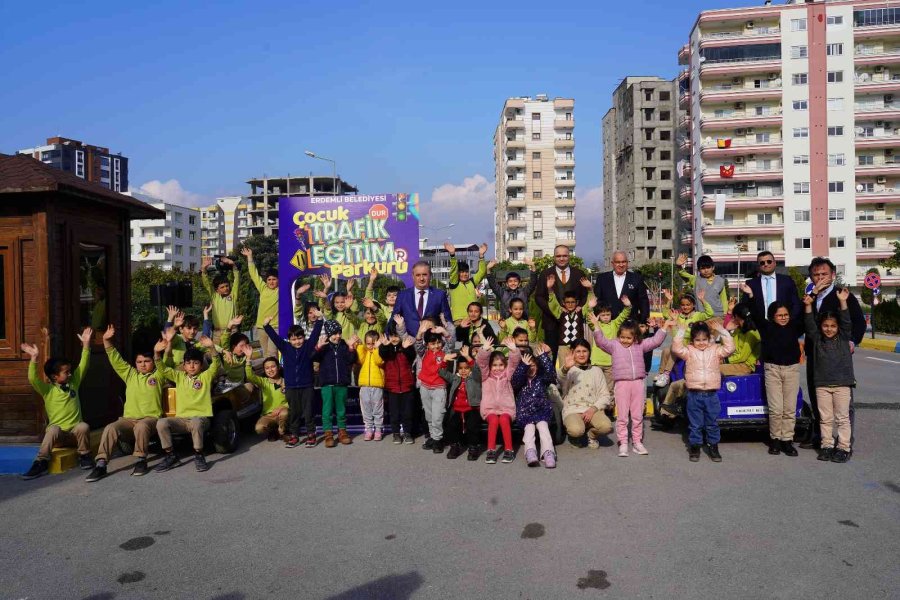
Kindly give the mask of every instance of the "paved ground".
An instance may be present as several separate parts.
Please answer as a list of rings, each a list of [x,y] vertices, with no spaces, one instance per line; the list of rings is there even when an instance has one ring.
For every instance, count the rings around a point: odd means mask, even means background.
[[[511,465],[449,461],[415,447],[357,442],[350,447],[285,450],[281,444],[258,442],[229,457],[214,455],[212,470],[200,475],[188,464],[170,473],[129,478],[131,458],[113,460],[111,478],[87,485],[80,471],[28,482],[0,477],[0,509],[5,527],[0,540],[0,598],[153,598],[244,599],[283,596],[302,598],[655,598],[668,597],[787,598],[804,597],[895,598],[900,596],[900,448],[896,442],[900,421],[900,365],[874,360],[893,356],[861,350],[857,355],[858,403],[874,406],[857,412],[857,448],[849,465],[818,463],[810,450],[796,458],[767,456],[761,435],[730,436],[722,446],[724,463],[689,463],[679,433],[647,432],[648,457],[617,458],[611,445],[594,452],[563,446],[558,470],[528,469],[520,458]]]

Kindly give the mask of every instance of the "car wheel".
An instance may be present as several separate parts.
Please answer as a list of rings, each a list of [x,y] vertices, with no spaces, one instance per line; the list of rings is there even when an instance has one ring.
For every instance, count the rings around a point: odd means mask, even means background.
[[[795,439],[802,441],[811,440],[814,434],[815,421],[810,406],[805,402],[803,402],[800,412],[800,419],[804,419],[805,424],[801,427],[795,428]]]
[[[211,430],[211,435],[214,447],[218,453],[227,454],[233,453],[237,448],[239,440],[239,423],[235,412],[231,410],[222,410],[214,415]]]

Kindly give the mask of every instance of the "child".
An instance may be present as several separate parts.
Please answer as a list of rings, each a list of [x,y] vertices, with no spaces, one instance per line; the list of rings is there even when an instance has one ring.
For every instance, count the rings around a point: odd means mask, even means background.
[[[514,331],[521,328],[527,332],[529,342],[537,342],[537,328],[534,319],[527,319],[525,315],[526,306],[524,301],[519,298],[515,298],[510,301],[509,311],[508,309],[509,316],[500,322],[499,339],[504,339],[511,336]]]
[[[92,469],[95,465],[90,455],[90,427],[82,418],[78,389],[88,367],[90,354],[90,342],[93,330],[89,327],[84,329],[78,337],[82,344],[81,358],[77,368],[73,371],[71,362],[63,358],[49,358],[45,363],[43,369],[49,383],[39,377],[37,369],[39,350],[35,344],[22,343],[21,350],[30,356],[28,371],[29,381],[36,392],[42,396],[48,422],[43,439],[35,461],[22,478],[28,480],[47,474],[49,461],[53,447],[76,446],[79,457],[79,467],[84,470]]]
[[[319,336],[312,336],[312,332],[316,325],[322,318],[322,312],[317,304],[313,303],[307,303],[304,308],[304,318],[297,324],[302,328],[303,337],[307,339],[312,338],[315,340]]]
[[[617,318],[613,321],[611,307],[605,303],[596,305],[597,314],[595,319],[593,312],[587,313],[591,323],[591,328],[595,333],[592,339],[596,339],[596,332],[601,331],[604,338],[611,339],[618,336],[619,329],[631,314],[631,303],[629,298],[623,294],[621,298],[624,308]],[[604,375],[608,389],[613,390],[614,382],[611,356],[597,344],[591,350],[591,363],[600,367]],[[638,338],[643,337],[640,329]]]
[[[761,338],[761,358],[764,368],[770,439],[768,454],[777,455],[783,452],[787,456],[796,457],[798,453],[793,444],[800,377],[800,345],[798,339],[801,334],[800,323],[791,321],[790,309],[784,302],[776,301],[769,305],[767,318],[759,312],[762,306],[753,301],[748,303]],[[741,290],[752,300],[754,291],[746,284],[742,284]]]
[[[686,293],[682,294],[679,303],[680,312],[676,316],[676,328],[681,331],[688,332],[692,324],[714,318],[712,309],[705,299],[705,293],[702,289],[695,298],[692,294]],[[671,348],[665,348],[662,353],[658,375],[653,382],[656,387],[665,387],[670,382],[670,373],[674,365]],[[673,295],[671,291],[663,289],[669,307],[673,305]],[[704,309],[702,313],[696,310],[697,299],[701,302]]]
[[[202,349],[196,337],[200,329],[200,322],[198,318],[192,315],[185,315],[173,307],[169,307],[170,314],[166,325],[167,329],[170,323],[178,333],[171,341],[171,352],[167,353],[166,366],[173,368],[179,367],[183,363],[185,352],[190,348]],[[207,331],[202,334],[208,337],[212,334],[212,327]],[[203,313],[208,314],[206,308]],[[173,317],[172,310],[176,311]]]
[[[818,324],[813,314],[813,303],[815,299],[807,294],[803,299],[805,307],[804,321],[807,336],[812,343],[815,392],[817,405],[820,413],[821,448],[817,460],[845,463],[850,459],[851,424],[849,416],[851,397],[851,388],[855,386],[851,346],[852,330],[848,307],[849,288],[836,289],[840,310],[838,315],[831,311],[824,311],[818,315]],[[837,428],[837,448],[835,448],[834,432]]]
[[[556,281],[555,275],[549,275],[546,284],[548,288],[548,304],[552,315],[558,320],[559,334],[559,346],[556,354],[560,363],[564,365],[571,346],[575,341],[589,339],[590,335],[590,330],[588,326],[588,316],[591,312],[591,306],[596,304],[596,299],[594,295],[590,281],[584,276],[580,281],[581,285],[588,290],[587,296],[588,302],[584,307],[578,306],[578,295],[572,291],[564,292],[562,308],[558,303],[554,289]]]
[[[512,463],[516,457],[512,446],[511,422],[516,412],[515,399],[510,380],[521,359],[521,355],[512,340],[505,340],[505,344],[510,350],[508,359],[501,351],[493,351],[493,337],[483,335],[483,346],[475,358],[482,375],[482,399],[479,409],[481,416],[488,422],[488,446],[486,457],[486,464],[497,464],[496,438],[498,426],[502,432],[504,447],[502,463]]]
[[[244,348],[251,348],[249,338],[244,334],[237,331],[238,327],[242,321],[242,315],[238,315],[229,322],[228,329],[222,333],[221,346],[226,349],[223,353],[222,368],[225,379],[230,386],[231,393],[241,396],[241,404],[252,395],[254,387],[245,377],[245,366],[250,363],[249,355],[245,355]]]
[[[359,381],[360,388],[359,399],[365,428],[364,441],[382,441],[382,436],[384,409],[384,362],[380,355],[379,348],[382,342],[381,334],[376,331],[368,331],[363,338],[364,343],[357,345],[358,362],[360,366]]]
[[[718,392],[721,384],[720,361],[734,353],[734,344],[731,336],[718,320],[710,320],[710,323],[696,322],[691,325],[689,335],[690,345],[684,346],[685,330],[681,328],[674,336],[672,346],[672,354],[685,361],[685,384],[687,388],[687,412],[689,423],[689,461],[698,462],[705,432],[710,457],[713,462],[721,462],[722,458],[718,448],[720,432],[717,420],[720,410]],[[711,339],[711,329],[718,332],[722,341],[722,345],[716,345]]]
[[[707,255],[699,256],[696,264],[699,277],[688,273],[684,268],[688,260],[687,254],[680,254],[675,262],[679,269],[679,274],[693,290],[696,295],[702,291],[710,306],[715,317],[721,318],[725,316],[729,300],[727,281],[722,277],[715,274],[715,264],[713,259]]]
[[[605,411],[610,404],[610,395],[602,370],[590,362],[591,344],[582,338],[573,343],[558,375],[562,383],[562,399],[563,403],[562,414],[563,424],[569,436],[574,439],[580,439],[587,433],[587,446],[592,449],[599,448],[599,437],[610,433],[613,429],[612,424]]]
[[[761,349],[761,343],[760,336],[750,310],[749,304],[739,302],[732,310],[732,318],[726,328],[732,336],[736,351],[720,365],[720,372],[725,376],[737,376],[746,375],[755,372]]]
[[[149,472],[147,462],[149,441],[156,431],[157,420],[162,416],[162,400],[163,374],[155,368],[155,357],[153,352],[138,351],[135,355],[135,363],[133,367],[126,362],[113,345],[111,341],[115,334],[115,327],[110,324],[103,336],[103,343],[112,368],[125,384],[125,402],[122,416],[104,428],[96,458],[96,465],[85,481],[94,482],[106,477],[108,461],[117,445],[119,437],[124,436],[135,443],[133,454],[137,459],[133,467],[131,476],[143,476]]]
[[[519,274],[514,271],[508,272],[505,279],[505,285],[501,285],[491,271],[497,263],[494,259],[487,264],[487,281],[498,302],[501,319],[506,320],[511,315],[510,307],[513,300],[518,299],[522,301],[526,307],[524,318],[528,320],[527,309],[528,300],[533,291],[537,280],[536,274],[533,268],[533,260],[529,257],[522,261],[530,269],[529,283],[527,287],[522,287]]]
[[[304,336],[304,329],[298,325],[292,325],[288,330],[288,340],[279,337],[270,324],[271,316],[264,320],[265,331],[281,353],[284,366],[286,396],[288,403],[288,438],[284,446],[291,448],[298,446],[302,419],[305,425],[307,434],[305,446],[310,449],[316,445],[316,428],[313,410],[314,391],[313,384],[313,355],[316,343],[322,331],[324,322],[318,309],[314,308],[310,314],[316,321],[308,336]]]
[[[443,244],[450,256],[450,268],[448,292],[452,318],[455,325],[466,318],[467,307],[478,299],[477,288],[486,275],[486,268],[484,256],[488,248],[487,243],[482,243],[479,249],[479,259],[478,268],[474,276],[470,275],[469,265],[464,261],[457,261],[455,254],[455,246],[448,241]]]
[[[323,404],[322,413],[322,423],[324,434],[324,444],[326,448],[332,448],[336,446],[332,430],[332,417],[336,411],[338,431],[338,442],[348,446],[352,441],[346,429],[346,402],[348,387],[351,382],[351,369],[356,360],[355,348],[359,340],[355,335],[347,342],[342,339],[342,327],[336,320],[327,320],[324,325],[324,334],[319,340],[313,361],[321,363],[319,374]]]
[[[388,401],[393,443],[398,444],[402,443],[413,444],[412,421],[415,381],[413,366],[416,360],[415,341],[411,336],[401,336],[398,330],[398,324],[404,320],[398,315],[388,325],[386,334],[379,349],[379,354],[384,362],[383,366],[385,375],[384,386]],[[403,432],[401,437],[401,423]]]
[[[416,340],[416,351],[420,361],[420,367],[418,371],[418,379],[421,400],[430,435],[423,445],[423,449],[431,450],[436,454],[442,453],[444,448],[443,435],[443,422],[446,409],[446,384],[439,372],[445,363],[444,339],[442,335],[444,329],[430,327],[430,323],[423,319]]]
[[[468,306],[465,318],[459,321],[455,321],[456,325],[455,332],[455,339],[461,343],[472,345],[472,336],[486,327],[489,335],[494,335],[494,331],[493,326],[489,324],[487,320],[483,318],[483,308],[481,304],[477,302],[471,302]]]
[[[530,467],[536,467],[542,462],[547,469],[556,467],[556,455],[548,424],[553,415],[553,404],[547,393],[547,388],[556,381],[550,348],[542,343],[536,355],[529,351],[521,353],[521,361],[513,373],[511,383],[516,393],[516,422],[524,429],[523,440],[526,464]],[[540,462],[535,442],[535,432],[540,436],[541,447]]]
[[[591,315],[596,328],[594,338],[596,345],[611,356],[612,374],[614,382],[614,396],[617,409],[617,419],[616,426],[619,448],[618,457],[628,457],[628,422],[630,416],[632,445],[634,452],[639,455],[647,455],[648,451],[642,443],[643,427],[643,419],[646,395],[644,382],[647,375],[643,356],[660,346],[666,338],[666,328],[660,326],[652,338],[642,340],[641,329],[635,321],[627,320],[620,326],[616,338],[607,337],[597,316]],[[628,298],[623,296],[623,302]]]
[[[378,312],[381,318],[381,322],[385,324],[390,320],[400,289],[395,285],[388,286],[385,291],[385,299],[382,304],[374,300],[374,287],[378,274],[377,268],[373,267],[369,274],[369,280],[364,294],[363,305],[367,308],[375,308]]]
[[[273,357],[277,355],[276,347],[264,331],[264,321],[266,317],[272,316],[273,329],[278,327],[278,285],[279,281],[277,269],[271,268],[266,271],[264,281],[260,276],[253,259],[253,252],[251,248],[245,246],[240,252],[246,257],[250,279],[259,293],[257,316],[255,324],[256,335],[259,340],[262,357]]]
[[[332,294],[330,302],[327,302],[327,292],[318,291],[314,293],[319,298],[326,319],[334,320],[340,325],[342,338],[349,340],[353,337],[359,324],[358,313],[358,304],[351,293],[354,286],[354,279],[347,279],[346,292],[336,292]],[[319,277],[326,291],[331,286],[332,280],[327,274]]]
[[[231,267],[233,275],[233,284],[227,274],[217,274],[210,285],[207,269],[212,265],[212,257],[204,257],[202,261],[201,278],[204,288],[209,295],[212,308],[211,315],[214,329],[212,339],[216,340],[220,338],[221,334],[228,326],[229,321],[237,314],[238,297],[240,286],[240,275],[235,262],[227,257],[221,258],[221,263]]]
[[[213,342],[209,337],[201,337],[200,342],[212,356],[210,367],[202,372],[204,356],[202,352],[193,348],[187,350],[184,356],[183,371],[166,367],[163,360],[156,360],[156,367],[164,377],[175,384],[177,402],[175,416],[161,418],[157,423],[157,430],[162,448],[165,454],[163,459],[154,469],[158,472],[165,472],[179,465],[180,461],[173,451],[172,433],[190,433],[193,441],[195,467],[198,472],[205,472],[209,467],[203,454],[204,436],[213,415],[212,402],[212,392],[213,382],[222,364]],[[164,332],[164,339],[157,343],[154,351],[169,354],[171,350],[171,341],[174,336],[174,329],[169,329]]]
[[[371,332],[375,333],[378,339],[384,331],[385,319],[382,312],[376,308],[366,308],[363,314],[363,320],[359,325],[356,331],[356,336],[364,340],[366,335]]]
[[[472,359],[468,346],[464,346],[458,355],[450,354],[445,355],[445,361],[438,374],[449,384],[446,409],[447,415],[444,432],[444,438],[449,445],[447,458],[452,460],[458,458],[463,452],[463,439],[467,448],[467,461],[476,461],[480,454],[479,437],[482,420],[479,412],[481,400],[481,371]],[[452,373],[448,367],[449,361],[456,359],[456,374]]]
[[[259,388],[262,398],[262,408],[261,415],[255,425],[255,432],[259,435],[268,435],[271,441],[283,438],[287,443],[286,428],[289,416],[289,407],[286,395],[284,377],[282,368],[275,357],[266,357],[263,362],[264,378],[255,374],[250,363],[253,350],[249,344],[245,344],[240,348],[245,360],[245,374],[247,381]]]

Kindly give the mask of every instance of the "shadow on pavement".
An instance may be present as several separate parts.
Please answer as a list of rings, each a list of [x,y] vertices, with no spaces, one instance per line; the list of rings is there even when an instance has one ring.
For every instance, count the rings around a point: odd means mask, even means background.
[[[326,600],[383,599],[398,600],[408,600],[416,590],[422,586],[424,579],[416,570],[402,575],[388,575],[348,590],[337,595],[331,596]]]

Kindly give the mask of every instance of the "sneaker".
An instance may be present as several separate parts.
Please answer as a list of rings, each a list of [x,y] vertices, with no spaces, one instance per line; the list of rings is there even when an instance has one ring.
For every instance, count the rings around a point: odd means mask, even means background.
[[[94,482],[98,481],[103,478],[107,475],[107,469],[105,461],[100,461],[92,470],[85,480],[87,482]]]
[[[556,456],[553,450],[546,450],[543,454],[541,459],[546,469],[552,469],[556,467]]]
[[[831,461],[834,453],[834,448],[830,447],[824,447],[819,450],[817,458],[818,460],[826,462]]]
[[[314,448],[317,444],[317,436],[313,433],[307,435],[305,446],[307,448]]]
[[[493,449],[488,449],[484,456],[486,456],[485,461],[488,464],[496,464],[497,460],[497,451]]]
[[[397,433],[393,433],[392,436],[392,440],[394,444],[401,444],[402,442],[402,438],[401,434]]]
[[[338,442],[343,445],[348,445],[352,444],[352,440],[349,434],[346,429],[339,429],[338,434]]]
[[[89,470],[94,468],[95,464],[93,458],[88,454],[79,455],[78,460],[79,466],[81,470]]]
[[[153,469],[157,472],[164,472],[176,467],[180,465],[180,461],[173,451],[172,453],[165,454],[162,461]]]
[[[447,458],[453,460],[457,458],[462,455],[463,451],[462,447],[458,444],[455,443],[450,445],[447,454]]]
[[[784,441],[780,443],[781,451],[787,456],[794,457],[798,456],[798,452],[791,441]]]
[[[712,461],[717,463],[722,462],[722,457],[718,449],[718,444],[709,444],[709,455]]]
[[[600,445],[598,440],[590,437],[588,437],[587,446],[588,448],[593,449],[599,449]]]
[[[475,446],[471,446],[468,448],[467,461],[476,461],[480,455],[480,451],[479,447]]]
[[[140,459],[135,462],[131,475],[132,476],[142,476],[146,475],[149,471],[148,465],[146,459]]]
[[[198,472],[204,472],[208,470],[209,466],[203,454],[195,453],[194,456],[194,461],[195,467]]]
[[[405,434],[402,434],[402,440],[404,444],[410,445],[414,444],[414,439],[412,435],[407,433],[403,433]]]
[[[838,463],[845,463],[849,461],[850,457],[850,452],[842,449],[835,449],[832,455],[831,462]]]
[[[336,444],[332,431],[326,431],[324,435],[324,446],[327,448],[334,448]]]
[[[434,454],[442,454],[444,450],[445,446],[443,440],[437,440],[433,442],[432,450]]]
[[[373,440],[376,441],[380,441],[383,439],[383,435],[381,431],[382,430],[376,430],[373,434]]]
[[[295,435],[290,435],[285,443],[285,448],[293,448],[297,447],[300,443],[299,437]]]
[[[515,452],[511,450],[504,450],[501,461],[503,463],[512,463],[515,459]]]
[[[692,462],[698,462],[700,458],[701,450],[700,445],[691,445],[689,449],[689,460]]]
[[[48,460],[35,460],[29,470],[20,476],[24,480],[28,480],[36,478],[46,474],[49,472]]]
[[[372,430],[371,430],[366,429],[364,433],[364,437],[363,440],[366,441],[371,441],[373,440],[374,434]]]
[[[781,452],[781,442],[773,439],[774,440],[770,440],[768,454],[773,455],[779,455]]]
[[[668,373],[660,373],[654,380],[654,385],[657,387],[664,387],[669,384],[670,378]]]
[[[422,448],[426,450],[432,450],[436,442],[431,438],[430,437],[423,443]]]
[[[649,453],[645,446],[640,442],[634,442],[632,448],[633,452],[639,455],[648,455]]]
[[[539,461],[536,449],[532,448],[528,448],[525,453],[525,457],[526,463],[528,467],[535,467],[539,466]]]
[[[628,444],[627,442],[623,442],[619,444],[618,457],[628,457]]]

